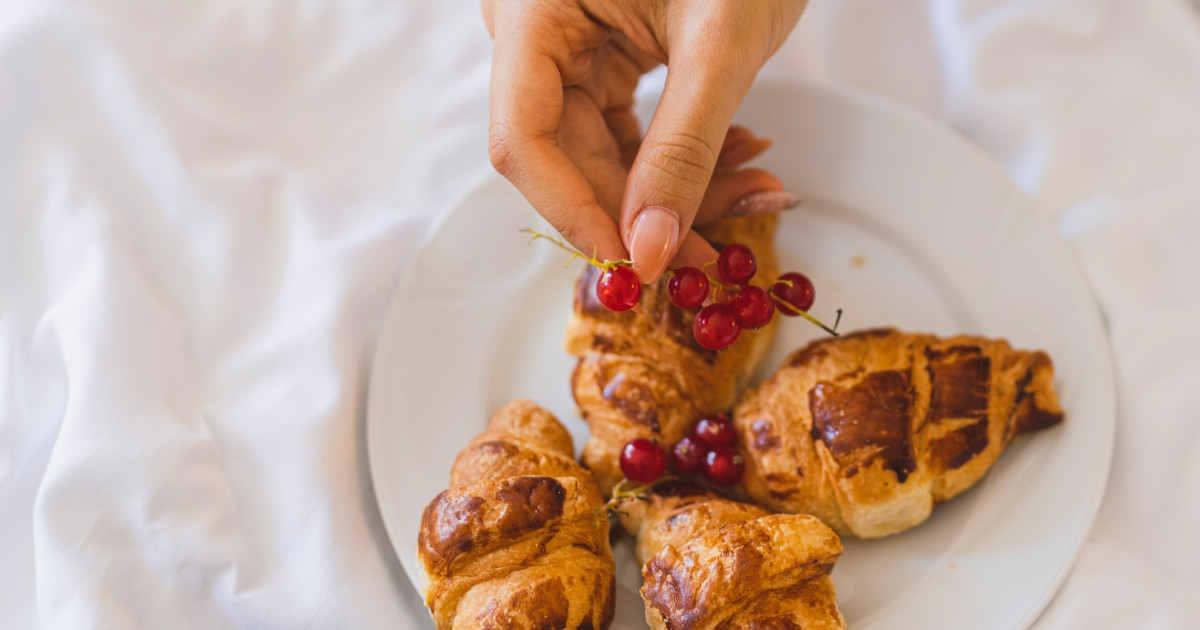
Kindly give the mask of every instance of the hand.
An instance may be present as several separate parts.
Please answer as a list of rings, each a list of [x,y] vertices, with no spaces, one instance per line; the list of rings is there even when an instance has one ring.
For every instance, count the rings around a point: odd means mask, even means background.
[[[778,209],[795,203],[775,177],[759,169],[734,170],[769,144],[729,122],[762,64],[781,45],[805,7],[801,0],[483,0],[484,17],[495,40],[491,90],[490,156],[496,169],[514,183],[530,203],[577,249],[602,259],[632,258],[641,281],[652,282],[672,260],[676,266],[701,263],[716,256],[711,247],[690,229],[694,221],[722,215],[729,209]],[[640,76],[661,63],[668,63],[668,77],[662,98],[644,138],[632,110],[633,94]],[[732,203],[751,194],[749,205]]]

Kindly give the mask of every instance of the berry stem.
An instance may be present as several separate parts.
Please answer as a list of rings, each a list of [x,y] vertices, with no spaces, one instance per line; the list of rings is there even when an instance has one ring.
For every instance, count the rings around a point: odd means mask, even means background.
[[[594,251],[592,256],[587,256],[581,253],[558,238],[537,231],[530,228],[522,228],[521,232],[533,235],[528,243],[532,243],[540,238],[548,241],[570,254],[567,264],[576,258],[584,260],[601,270],[608,271],[621,266],[632,266],[633,261],[629,259],[611,260],[607,260],[601,261],[596,258]]]
[[[611,498],[606,503],[596,510],[596,518],[593,527],[597,527],[611,515],[617,513],[620,505],[629,499],[646,500],[644,493],[659,485],[677,479],[672,475],[663,475],[655,481],[627,488],[626,484],[630,483],[628,479],[623,479],[613,489]]]
[[[837,318],[832,329],[819,320],[804,311],[785,301],[771,297],[779,309],[785,309],[789,312],[800,316],[821,328],[833,336],[840,336],[836,329],[842,314],[842,309],[837,309]]]
[[[710,284],[710,293],[712,293],[714,288],[720,288],[732,291],[736,291],[740,290],[741,286],[725,283],[719,278],[719,274],[715,277],[709,274],[706,267],[717,264],[715,260],[711,260],[702,264],[700,268],[701,270],[708,279]]]

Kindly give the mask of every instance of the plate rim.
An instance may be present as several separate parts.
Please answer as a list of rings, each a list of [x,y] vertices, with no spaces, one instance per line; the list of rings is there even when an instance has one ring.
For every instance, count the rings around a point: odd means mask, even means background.
[[[383,386],[380,365],[386,360],[383,349],[389,345],[383,342],[395,334],[391,325],[392,315],[405,289],[412,281],[418,259],[432,244],[449,220],[475,191],[489,184],[499,174],[486,166],[473,174],[466,185],[439,211],[420,238],[406,267],[388,298],[388,304],[377,332],[370,353],[370,373],[367,378],[362,423],[369,476],[370,490],[393,555],[401,567],[409,582],[421,597],[423,606],[425,594],[421,576],[413,572],[401,559],[401,544],[387,516],[385,505],[391,499],[385,499],[379,491],[378,479],[383,476],[379,468],[384,457],[378,451],[384,447],[379,439],[372,439],[373,426],[382,413],[375,408],[380,404],[377,393]]]

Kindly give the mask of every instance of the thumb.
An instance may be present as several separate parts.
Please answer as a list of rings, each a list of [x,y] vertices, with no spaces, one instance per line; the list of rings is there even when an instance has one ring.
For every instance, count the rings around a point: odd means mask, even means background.
[[[670,65],[663,94],[630,171],[621,210],[621,230],[624,243],[634,262],[633,268],[644,284],[657,279],[678,250],[690,228],[703,199],[733,115],[753,80],[758,66],[740,66],[727,60],[703,61],[707,54]]]

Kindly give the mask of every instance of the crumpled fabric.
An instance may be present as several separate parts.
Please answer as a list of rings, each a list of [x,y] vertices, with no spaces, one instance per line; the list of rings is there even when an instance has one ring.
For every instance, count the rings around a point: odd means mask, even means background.
[[[430,224],[487,164],[486,133],[490,43],[475,3],[361,0],[142,2],[130,0],[2,0],[0,6],[0,623],[5,628],[432,628],[427,614],[399,566],[382,527],[368,474],[363,416],[371,349],[394,287]],[[1093,530],[1060,593],[1033,627],[1039,630],[1193,628],[1200,612],[1200,354],[1200,6],[1190,0],[842,0],[811,3],[796,32],[760,75],[850,85],[888,96],[950,125],[995,158],[1055,221],[1084,264],[1106,319],[1117,372],[1118,428],[1109,487]],[[661,85],[661,71],[642,87]]]

